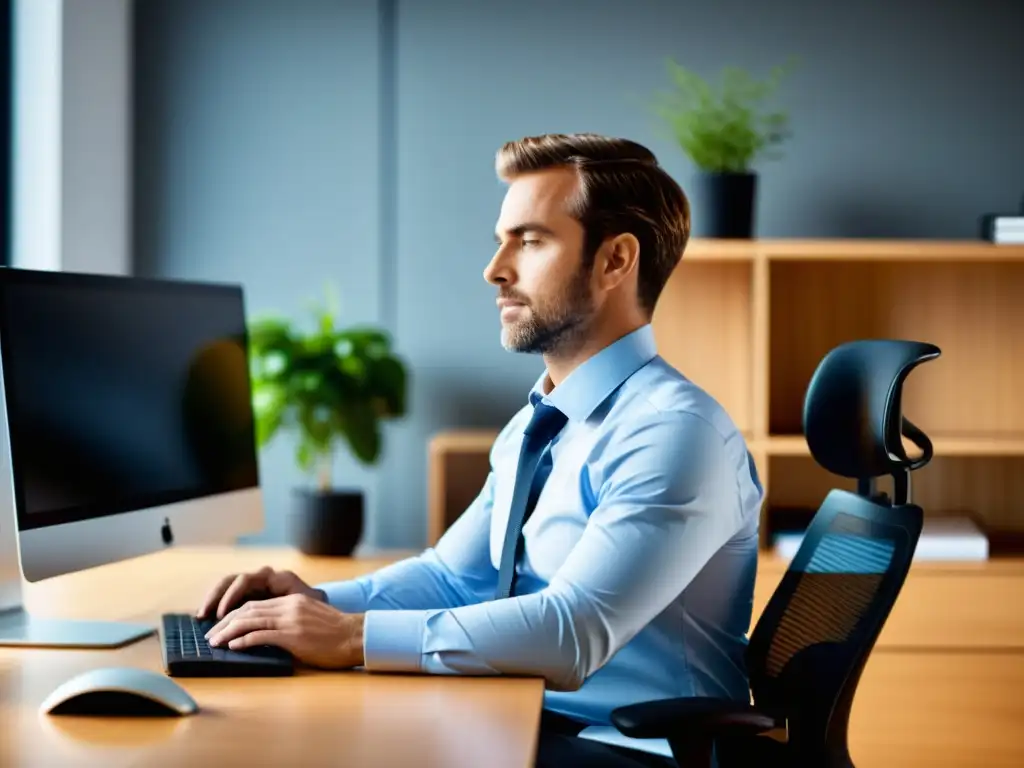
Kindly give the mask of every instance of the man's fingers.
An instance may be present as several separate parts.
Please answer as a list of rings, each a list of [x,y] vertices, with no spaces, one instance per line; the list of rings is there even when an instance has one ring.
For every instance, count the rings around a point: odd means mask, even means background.
[[[301,580],[290,571],[276,571],[269,575],[267,582],[268,589],[273,596],[278,596],[286,594],[292,590]]]
[[[208,640],[221,631],[232,622],[245,615],[251,615],[254,606],[252,602],[228,612],[212,627],[204,634]]]
[[[240,574],[226,590],[218,606],[217,617],[220,618],[224,616],[243,599],[248,592],[265,588],[268,578],[273,573],[269,567],[265,567],[252,574]]]
[[[231,623],[244,618],[253,618],[265,616],[280,616],[282,608],[288,605],[290,601],[288,597],[282,597],[258,602],[248,602],[243,605],[228,612],[212,627],[205,633],[205,637],[209,640]]]
[[[274,609],[279,609],[290,605],[294,605],[297,600],[304,596],[300,594],[290,594],[270,598],[254,602],[247,603],[245,607],[251,610]]]
[[[255,646],[268,645],[279,647],[287,651],[294,652],[289,643],[288,635],[276,629],[258,629],[228,641],[228,647],[232,650],[239,650]]]
[[[238,601],[238,597],[246,592],[247,586],[251,579],[251,576],[247,574],[239,574],[229,585],[222,596],[217,608],[216,614],[216,618],[223,618],[233,607]]]
[[[233,574],[222,579],[207,593],[196,613],[197,618],[209,618],[222,619],[248,596],[269,591],[269,597],[288,595],[296,586],[303,586],[304,582],[289,571],[276,572],[268,565],[253,573]]]
[[[223,578],[209,591],[200,604],[197,614],[197,618],[205,618],[222,597],[224,593],[237,576],[233,574]]]
[[[275,629],[277,625],[277,621],[273,615],[252,616],[245,614],[228,622],[222,629],[211,634],[209,641],[211,645],[223,645],[232,640],[252,632]]]

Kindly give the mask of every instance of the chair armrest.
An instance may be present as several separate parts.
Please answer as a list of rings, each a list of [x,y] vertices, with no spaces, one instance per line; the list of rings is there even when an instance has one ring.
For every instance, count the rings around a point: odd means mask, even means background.
[[[729,699],[705,697],[681,697],[640,703],[617,708],[611,712],[611,722],[624,735],[635,738],[659,738],[691,740],[710,740],[729,735],[755,735],[787,727],[784,720],[775,718],[748,703]]]

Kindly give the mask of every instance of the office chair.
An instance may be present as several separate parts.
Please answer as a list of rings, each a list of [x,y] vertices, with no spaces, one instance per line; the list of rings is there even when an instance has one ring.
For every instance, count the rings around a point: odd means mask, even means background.
[[[924,510],[911,502],[910,472],[928,464],[934,452],[929,438],[901,413],[902,384],[913,368],[942,354],[933,344],[899,340],[860,340],[837,346],[822,359],[809,384],[804,402],[803,428],[813,459],[830,473],[857,480],[856,491],[831,490],[809,524],[799,548],[751,634],[745,656],[753,703],[717,698],[684,697],[632,704],[612,711],[613,726],[629,737],[667,739],[681,768],[712,766],[805,766],[817,768],[853,768],[847,741],[848,720],[861,673],[904,583],[921,532]],[[888,474],[893,478],[893,499],[877,490],[876,479]],[[919,449],[908,454],[900,437],[910,439]]]

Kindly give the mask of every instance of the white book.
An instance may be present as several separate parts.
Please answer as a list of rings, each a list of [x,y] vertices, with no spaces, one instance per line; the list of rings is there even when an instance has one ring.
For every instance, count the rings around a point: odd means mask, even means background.
[[[925,516],[922,531],[913,560],[918,561],[980,561],[987,560],[989,555],[989,543],[987,538],[974,522],[965,517],[957,516],[929,518]],[[794,557],[803,539],[803,531],[777,533],[773,540],[775,554],[788,561]]]

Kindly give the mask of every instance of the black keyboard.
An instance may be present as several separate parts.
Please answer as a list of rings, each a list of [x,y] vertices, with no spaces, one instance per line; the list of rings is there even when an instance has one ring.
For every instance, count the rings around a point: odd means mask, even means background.
[[[163,663],[168,675],[182,677],[234,677],[257,676],[286,676],[294,673],[294,660],[289,652],[274,646],[258,646],[240,651],[209,647],[204,634],[216,624],[215,620],[199,619],[188,614],[172,614],[163,614],[161,630]]]

